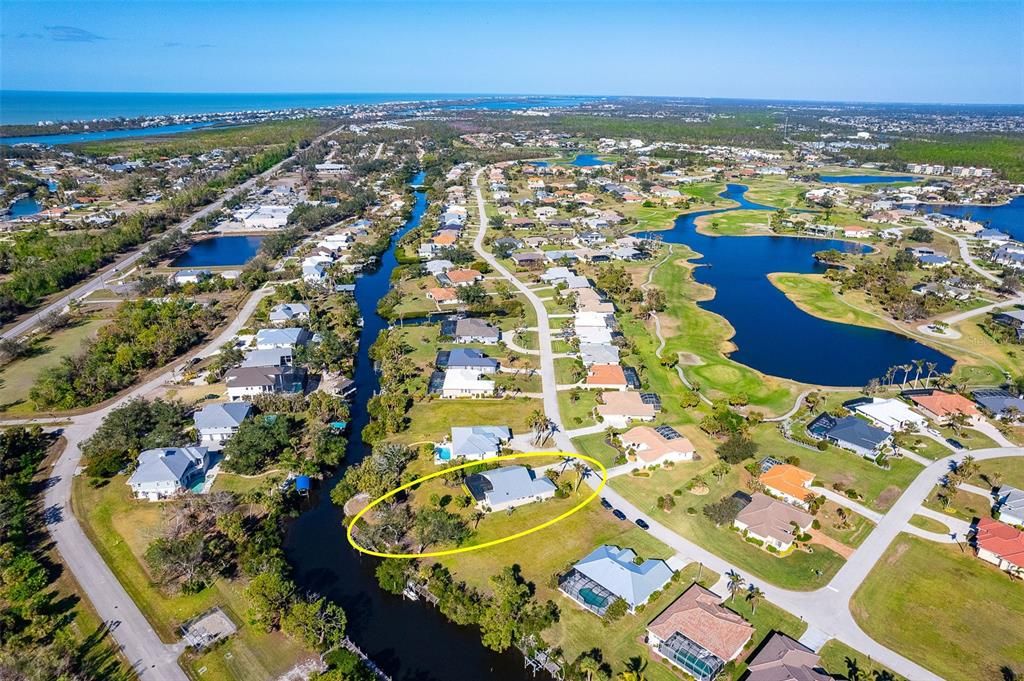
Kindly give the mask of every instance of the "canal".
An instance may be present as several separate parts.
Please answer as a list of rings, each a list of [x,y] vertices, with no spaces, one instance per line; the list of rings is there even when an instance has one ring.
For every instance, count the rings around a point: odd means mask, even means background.
[[[478,628],[453,625],[430,604],[411,602],[384,592],[378,587],[374,571],[378,559],[362,556],[346,543],[342,511],[332,504],[327,491],[341,478],[341,472],[325,482],[312,507],[304,512],[290,527],[284,547],[299,587],[328,597],[342,605],[348,616],[348,636],[396,681],[435,681],[492,679],[514,681],[532,679],[524,667],[521,656],[515,649],[499,655],[481,646]],[[376,312],[377,301],[389,291],[391,274],[398,263],[394,252],[399,238],[417,226],[427,207],[426,192],[416,191],[413,211],[408,221],[394,236],[390,246],[381,258],[379,268],[356,281],[355,299],[364,321],[355,363],[354,378],[357,388],[351,407],[347,464],[357,463],[370,452],[359,436],[369,420],[366,404],[380,386],[368,352],[378,335],[389,323]],[[423,172],[412,178],[412,186],[424,182]]]
[[[672,229],[648,234],[669,243],[684,244],[696,252],[694,279],[715,289],[715,297],[698,305],[727,319],[736,331],[732,341],[738,348],[728,357],[767,374],[806,383],[830,386],[865,386],[871,378],[882,378],[889,367],[919,359],[936,363],[940,372],[948,372],[954,363],[951,358],[911,338],[894,332],[828,321],[803,312],[769,281],[768,274],[776,272],[799,273],[824,273],[827,268],[815,260],[814,252],[831,249],[849,252],[864,252],[865,246],[844,240],[778,236],[709,236],[697,232],[696,222],[700,217],[738,210],[775,211],[774,207],[751,202],[746,197],[747,186],[730,183],[720,197],[736,202],[735,207],[684,214],[677,218]]]

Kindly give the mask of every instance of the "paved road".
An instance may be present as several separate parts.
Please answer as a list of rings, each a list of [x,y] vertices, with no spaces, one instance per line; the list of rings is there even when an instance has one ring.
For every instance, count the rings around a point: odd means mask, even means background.
[[[212,203],[202,208],[183,221],[110,266],[98,272],[84,283],[64,294],[17,323],[0,333],[1,338],[18,338],[25,335],[40,323],[41,318],[51,313],[60,313],[73,301],[83,299],[93,292],[105,288],[112,275],[125,271],[141,259],[151,243],[174,230],[182,232],[190,228],[200,219],[221,208],[227,199],[243,194],[253,188],[259,181],[276,173],[282,166],[295,158],[294,154],[262,173],[251,178]],[[340,126],[320,136],[317,140],[325,138],[341,130],[344,126]]]

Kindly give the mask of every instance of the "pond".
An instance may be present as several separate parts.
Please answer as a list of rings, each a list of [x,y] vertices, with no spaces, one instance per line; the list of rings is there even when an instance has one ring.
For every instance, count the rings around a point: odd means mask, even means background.
[[[912,176],[880,175],[823,175],[818,178],[822,183],[860,184],[902,183],[917,181],[919,178]]]
[[[243,265],[255,257],[264,238],[260,236],[251,236],[234,235],[230,236],[219,236],[198,241],[191,245],[187,251],[173,260],[169,265],[173,267],[207,267]]]
[[[695,221],[702,216],[738,210],[775,211],[774,207],[757,204],[746,200],[746,185],[729,184],[720,197],[737,202],[737,207],[679,215],[672,230],[650,233],[666,242],[685,244],[698,253],[694,279],[715,288],[715,297],[699,306],[726,318],[736,331],[733,340],[738,349],[729,355],[731,359],[767,374],[806,383],[830,386],[864,386],[873,378],[882,378],[889,367],[919,359],[936,363],[942,373],[952,368],[953,359],[910,338],[894,332],[827,321],[803,312],[769,281],[768,274],[775,272],[822,273],[828,269],[813,258],[814,252],[830,249],[851,252],[864,252],[865,246],[842,240],[778,236],[707,236],[696,232]]]
[[[8,218],[12,219],[34,215],[38,213],[42,210],[41,204],[34,198],[30,196],[23,196],[10,204]]]
[[[608,165],[609,163],[601,159],[596,154],[578,154],[570,163],[570,165],[580,167],[590,167],[595,166]]]

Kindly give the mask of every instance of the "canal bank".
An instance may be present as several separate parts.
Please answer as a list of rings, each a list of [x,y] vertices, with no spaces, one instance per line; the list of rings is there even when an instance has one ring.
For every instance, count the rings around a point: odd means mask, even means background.
[[[342,511],[332,504],[328,492],[341,477],[342,469],[324,483],[312,506],[293,522],[286,536],[285,551],[297,584],[303,589],[325,595],[343,606],[348,616],[348,636],[395,680],[446,681],[453,679],[493,679],[519,681],[534,678],[525,670],[520,653],[513,649],[499,655],[482,647],[478,628],[456,626],[430,605],[408,601],[380,590],[374,573],[378,560],[361,555],[346,542]],[[368,351],[389,321],[376,314],[377,301],[389,291],[391,274],[398,264],[395,252],[398,239],[417,227],[427,207],[426,192],[416,190],[413,211],[408,221],[393,237],[376,270],[356,280],[355,298],[364,323],[359,341],[354,371],[356,390],[351,407],[346,465],[357,463],[369,453],[369,447],[361,441],[361,431],[369,422],[367,403],[380,387]],[[422,184],[425,175],[421,172],[411,179],[412,187]]]

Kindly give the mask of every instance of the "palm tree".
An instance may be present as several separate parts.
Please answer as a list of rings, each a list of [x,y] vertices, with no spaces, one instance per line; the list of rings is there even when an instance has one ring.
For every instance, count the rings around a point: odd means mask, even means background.
[[[885,384],[891,387],[894,376],[896,372],[896,367],[889,367],[886,372],[884,377],[885,379]]]
[[[756,612],[757,605],[764,597],[764,592],[757,587],[752,585],[748,590],[747,599],[751,604],[752,610],[752,614]]]
[[[918,384],[919,377],[924,367],[924,360],[920,359],[912,360],[912,363],[916,369],[914,381],[914,387],[917,388]]]
[[[573,467],[578,476],[576,483],[574,492],[577,492],[584,479],[589,475],[590,471],[589,467],[581,461],[577,461]]]
[[[541,434],[547,426],[547,419],[545,414],[539,409],[535,409],[531,414],[529,418],[528,423],[533,432],[533,439],[532,441],[535,445],[539,443]]]
[[[479,523],[485,516],[484,512],[477,510],[472,514],[472,518],[474,523],[474,530],[478,527]]]
[[[587,655],[580,659],[577,664],[579,671],[585,674],[588,681],[593,681],[594,675],[600,671],[601,667],[601,662],[594,657]]]
[[[648,664],[647,660],[639,656],[633,656],[627,662],[625,668],[617,677],[619,681],[646,681],[647,678],[644,672]]]
[[[745,579],[740,574],[735,571],[731,571],[725,574],[728,578],[728,583],[727,587],[731,595],[731,600],[734,600],[737,593],[742,590],[745,584]]]
[[[925,363],[927,369],[927,373],[925,381],[927,387],[930,383],[931,377],[934,375],[937,369],[937,363],[929,361]]]
[[[947,419],[946,425],[954,431],[958,436],[962,435],[964,429],[969,421],[969,417],[962,412],[958,411],[950,414],[950,415]]]

